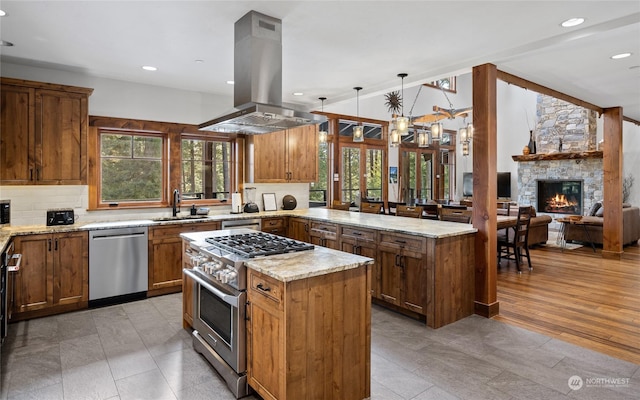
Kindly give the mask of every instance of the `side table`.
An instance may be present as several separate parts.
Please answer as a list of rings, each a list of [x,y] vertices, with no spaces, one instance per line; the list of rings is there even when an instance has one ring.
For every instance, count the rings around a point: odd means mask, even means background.
[[[560,232],[557,238],[556,243],[562,247],[563,251],[566,247],[566,242],[565,235],[566,227],[570,224],[574,225],[581,226],[587,238],[588,243],[590,244],[594,253],[596,252],[596,249],[594,243],[591,238],[590,232],[587,228],[588,223],[582,220],[582,216],[571,216],[558,218],[555,220],[562,224],[560,230]]]

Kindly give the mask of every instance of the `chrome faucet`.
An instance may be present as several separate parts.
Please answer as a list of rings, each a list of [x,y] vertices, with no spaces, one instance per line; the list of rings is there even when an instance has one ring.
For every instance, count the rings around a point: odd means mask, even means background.
[[[179,207],[180,201],[180,193],[178,189],[174,189],[173,194],[173,217],[177,216],[177,213],[181,212],[180,211]]]

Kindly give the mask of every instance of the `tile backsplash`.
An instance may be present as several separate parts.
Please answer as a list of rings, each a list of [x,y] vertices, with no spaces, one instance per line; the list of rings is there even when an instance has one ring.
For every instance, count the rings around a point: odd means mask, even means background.
[[[93,211],[87,211],[88,205],[88,185],[36,185],[32,186],[0,186],[0,199],[6,199],[11,200],[11,226],[46,225],[46,211],[50,209],[72,208],[78,222],[97,222],[123,220],[143,219],[171,215],[171,207],[163,208]],[[256,201],[261,212],[263,210],[262,193],[275,193],[277,205],[281,208],[283,195],[291,194],[297,199],[297,209],[309,208],[309,184],[305,183],[293,184],[268,184],[246,183],[246,187],[256,187]],[[211,207],[210,214],[226,214],[230,212],[230,206]],[[189,205],[182,206],[182,213],[188,212]]]

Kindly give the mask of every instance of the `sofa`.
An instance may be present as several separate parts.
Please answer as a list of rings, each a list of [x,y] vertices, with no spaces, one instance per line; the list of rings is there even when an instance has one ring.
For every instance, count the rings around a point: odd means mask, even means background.
[[[596,202],[587,215],[582,218],[582,221],[587,222],[585,226],[573,224],[566,224],[564,235],[566,241],[586,242],[590,239],[592,243],[602,245],[603,241],[603,213],[604,209],[601,202]],[[640,238],[640,209],[629,204],[623,204],[623,245],[627,245],[637,243]]]

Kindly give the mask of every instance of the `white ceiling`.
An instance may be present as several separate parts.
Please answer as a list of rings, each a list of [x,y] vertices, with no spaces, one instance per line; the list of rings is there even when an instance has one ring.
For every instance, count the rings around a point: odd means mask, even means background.
[[[233,88],[225,82],[233,78],[233,23],[251,9],[283,20],[283,101],[318,108],[318,97],[325,96],[328,104],[354,97],[353,86],[364,86],[361,97],[399,87],[398,72],[406,72],[405,87],[457,73],[468,72],[475,64],[494,63],[502,70],[602,107],[622,106],[625,117],[640,120],[640,1],[246,1],[1,1],[0,7],[8,14],[0,19],[0,39],[14,43],[14,47],[0,47],[2,61],[76,71],[95,76],[232,96]],[[559,23],[571,17],[583,17],[587,22],[574,28],[562,28]],[[610,55],[631,51],[632,57],[612,61]],[[142,71],[141,65],[153,65],[160,69],[155,72]],[[304,92],[302,97],[293,97],[292,92]]]

